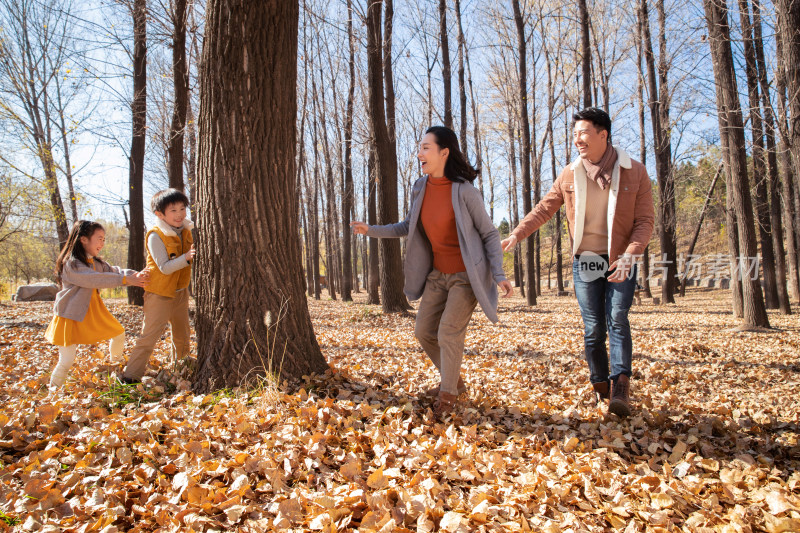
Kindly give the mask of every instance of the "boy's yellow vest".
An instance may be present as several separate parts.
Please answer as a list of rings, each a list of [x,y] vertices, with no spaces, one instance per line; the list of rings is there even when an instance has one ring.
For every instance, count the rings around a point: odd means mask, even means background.
[[[169,275],[163,274],[157,266],[147,245],[147,241],[151,233],[156,232],[164,244],[170,259],[174,259],[189,251],[193,241],[191,231],[184,227],[180,236],[174,235],[166,235],[159,226],[154,226],[148,232],[145,238],[145,244],[147,252],[146,266],[149,270],[150,280],[145,290],[161,296],[173,298],[177,290],[188,287],[191,277],[191,267],[183,268]]]

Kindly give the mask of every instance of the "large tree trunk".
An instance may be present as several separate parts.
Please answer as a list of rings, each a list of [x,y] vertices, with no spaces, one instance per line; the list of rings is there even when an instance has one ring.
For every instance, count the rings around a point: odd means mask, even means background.
[[[718,118],[723,142],[723,150],[729,154],[727,160],[732,186],[727,193],[733,196],[733,206],[736,215],[740,252],[746,262],[758,255],[747,170],[743,119],[738,97],[728,22],[727,6],[718,0],[704,0],[704,5],[708,30],[717,95]],[[770,327],[759,280],[742,274],[742,258],[736,257],[740,264],[737,274],[741,276],[743,303],[743,328]]]
[[[650,92],[649,103],[653,133],[659,194],[659,223],[658,228],[662,259],[667,261],[667,275],[662,281],[662,304],[674,303],[674,298],[677,276],[676,208],[675,203],[674,177],[672,171],[671,145],[669,121],[669,99],[668,94],[665,31],[665,17],[663,0],[658,0],[657,5],[659,17],[660,45],[659,76],[657,81],[654,55],[651,38],[647,0],[642,0],[639,15],[642,26],[642,38],[644,57],[647,68],[647,75]]]
[[[527,67],[526,43],[524,23],[520,8],[519,0],[512,0],[518,43],[519,95],[519,116],[522,133],[522,154],[521,152],[523,209],[524,213],[529,213],[532,209],[531,164],[531,137],[528,114]],[[526,296],[528,305],[536,305],[537,301],[536,283],[534,278],[536,269],[535,260],[535,239],[538,231],[529,238],[526,246],[525,263],[526,278],[525,285],[527,289]]]
[[[782,46],[779,38],[776,42],[776,54],[778,58],[778,65],[776,79],[776,88],[778,104],[777,123],[781,141],[778,146],[780,154],[781,188],[783,199],[784,218],[787,230],[787,251],[790,268],[789,288],[793,299],[800,300],[800,255],[800,223],[797,216],[794,201],[793,166],[789,149],[790,135],[788,122],[786,118],[786,91],[784,70],[782,66]]]
[[[344,189],[342,197],[343,261],[343,282],[341,290],[343,301],[352,301],[351,293],[353,276],[351,242],[350,218],[354,200],[354,194],[352,158],[353,121],[355,93],[355,37],[353,31],[353,20],[352,0],[347,0],[348,18],[347,27],[349,58],[348,62],[349,74],[349,83],[344,132]],[[358,287],[356,282],[356,292]]]
[[[764,132],[760,106],[759,87],[755,52],[752,37],[752,26],[749,14],[749,4],[747,0],[739,0],[739,12],[743,38],[743,44],[745,60],[746,80],[748,92],[749,112],[753,143],[752,155],[753,163],[753,175],[755,183],[755,200],[765,289],[765,300],[767,309],[775,309],[779,307],[775,261],[770,215],[767,166],[764,142]]]
[[[143,269],[145,265],[145,251],[144,247],[145,231],[143,195],[143,174],[146,134],[146,106],[147,54],[146,31],[147,7],[146,0],[135,0],[132,11],[134,35],[133,62],[132,138],[132,142],[129,160],[129,203],[130,217],[128,259],[128,267],[137,270]],[[143,289],[136,287],[128,287],[128,304],[143,305]]]
[[[800,0],[776,0],[775,5],[777,9],[778,33],[777,37],[782,41],[782,50],[786,75],[785,83],[789,93],[790,131],[790,149],[793,156],[795,176],[800,175],[800,96],[800,44]]]
[[[168,170],[170,187],[183,191],[184,187],[183,171],[184,157],[184,139],[189,91],[189,84],[186,51],[186,28],[187,0],[175,0],[174,9],[171,14],[173,26],[172,44],[173,60],[173,80],[175,99],[170,130],[168,149]]]
[[[384,78],[383,69],[391,67],[384,65],[384,61],[391,62],[391,55],[384,58],[382,52],[381,9],[384,3],[380,0],[370,0],[367,14],[369,110],[377,167],[378,224],[384,225],[398,222],[397,161],[393,154],[391,137],[384,110]],[[406,311],[409,307],[403,292],[403,282],[400,246],[398,239],[380,239],[380,286],[382,310],[386,313]],[[392,89],[388,94],[394,94]]]
[[[442,73],[444,88],[444,125],[453,130],[453,124],[451,98],[451,68],[449,52],[449,44],[447,22],[447,11],[446,0],[439,0],[440,36],[440,43],[442,55]]]
[[[200,81],[201,98],[198,191],[199,216],[197,309],[198,361],[194,381],[195,391],[204,392],[246,384],[246,380],[270,373],[294,378],[328,369],[315,338],[303,290],[300,236],[297,227],[297,208],[295,180],[298,3],[275,0],[251,3],[240,0],[210,0],[208,5],[202,70]]]
[[[592,106],[591,77],[591,60],[590,24],[587,0],[578,0],[578,6],[580,23],[581,39],[581,67],[583,106],[585,108]]]
[[[782,160],[785,168],[783,178],[784,201],[792,204],[795,241],[795,253],[794,260],[795,268],[794,299],[800,299],[800,198],[798,179],[800,175],[800,30],[800,2],[796,0],[777,0],[775,3],[778,14],[778,30],[776,38],[776,44],[778,59],[778,76],[776,82],[778,93],[780,114],[778,122],[781,129],[783,143],[787,149]],[[791,118],[790,124],[785,124],[787,111]]]
[[[770,89],[767,74],[767,67],[763,47],[761,19],[761,6],[759,0],[753,0],[753,38],[758,70],[758,79],[761,92],[761,102],[763,113],[767,153],[767,161],[769,180],[771,233],[774,246],[779,304],[780,311],[784,314],[791,314],[787,281],[783,226],[779,189],[780,181],[775,138],[775,123],[770,95]],[[787,227],[789,239],[793,245],[794,235],[789,220]],[[790,253],[794,254],[794,245],[790,246]]]

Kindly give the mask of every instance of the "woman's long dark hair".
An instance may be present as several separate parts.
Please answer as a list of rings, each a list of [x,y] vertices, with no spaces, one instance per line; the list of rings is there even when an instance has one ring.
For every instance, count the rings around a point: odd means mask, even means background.
[[[104,230],[103,226],[99,223],[86,220],[77,220],[71,230],[66,243],[60,253],[57,260],[55,269],[56,279],[59,285],[61,285],[61,277],[65,263],[72,258],[80,261],[89,266],[88,258],[84,247],[80,241],[81,236],[90,239],[97,230]]]
[[[444,174],[449,180],[458,183],[465,181],[472,183],[480,173],[480,169],[472,166],[460,149],[457,136],[453,130],[443,126],[432,126],[426,130],[425,134],[432,133],[436,139],[436,143],[440,149],[449,148],[449,154],[445,163]]]

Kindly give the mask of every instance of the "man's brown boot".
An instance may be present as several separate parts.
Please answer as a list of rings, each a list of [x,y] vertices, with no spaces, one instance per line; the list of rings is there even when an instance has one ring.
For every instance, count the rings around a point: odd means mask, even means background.
[[[609,411],[624,419],[631,415],[630,396],[630,381],[628,375],[620,374],[613,383],[611,394],[611,400],[609,404]]]
[[[592,386],[594,393],[596,401],[598,404],[609,399],[609,391],[610,387],[608,381],[592,383]]]

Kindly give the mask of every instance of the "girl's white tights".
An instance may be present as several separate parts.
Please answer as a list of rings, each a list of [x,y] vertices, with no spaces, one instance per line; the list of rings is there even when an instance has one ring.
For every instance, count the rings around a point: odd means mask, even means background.
[[[56,366],[51,373],[50,384],[50,388],[57,388],[62,386],[66,380],[70,369],[74,362],[77,351],[77,345],[72,345],[65,347],[59,347],[59,359]],[[123,351],[125,338],[124,333],[111,339],[109,346],[109,350],[113,360],[118,363],[123,360]]]
[[[113,361],[119,363],[124,361],[123,354],[124,345],[125,341],[125,337],[124,333],[123,333],[111,339],[109,345],[109,350]]]
[[[59,355],[58,363],[51,373],[50,384],[50,388],[57,388],[62,386],[66,379],[70,369],[75,359],[77,350],[77,344],[64,347],[58,347]]]

